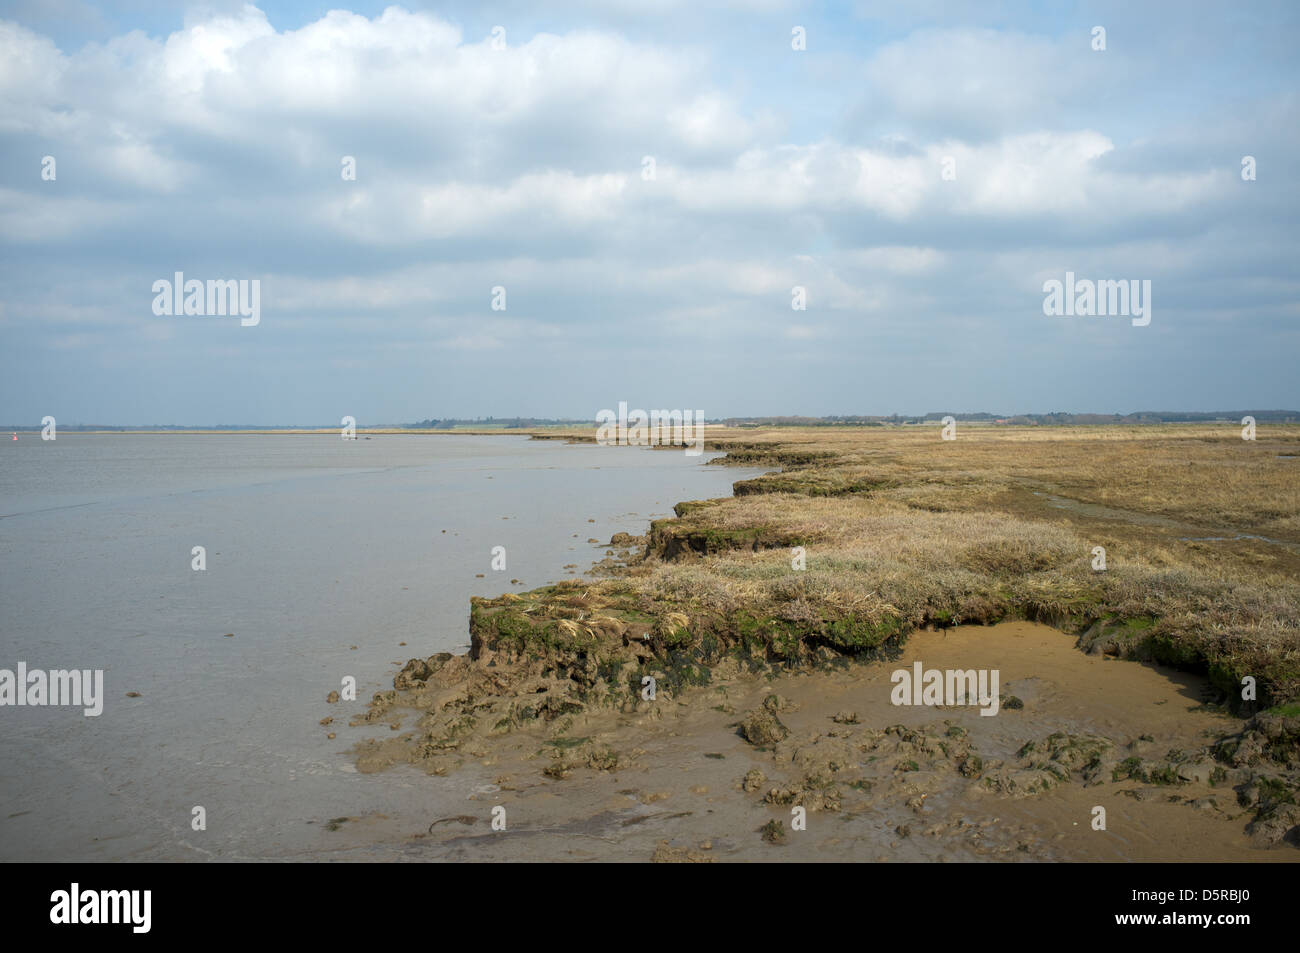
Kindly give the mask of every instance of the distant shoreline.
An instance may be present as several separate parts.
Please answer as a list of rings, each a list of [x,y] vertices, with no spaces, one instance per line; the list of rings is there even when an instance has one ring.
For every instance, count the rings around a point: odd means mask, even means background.
[[[338,437],[341,428],[303,428],[281,429],[256,428],[244,429],[206,429],[202,428],[166,429],[80,429],[72,427],[60,427],[59,434],[98,435],[311,435]],[[541,427],[533,430],[511,429],[459,429],[419,430],[404,428],[357,428],[357,435],[509,435],[532,436]],[[29,427],[21,428],[0,428],[0,432],[40,434],[42,427]]]
[[[1197,419],[1165,420],[1137,415],[1082,422],[1047,419],[1053,415],[993,419],[983,414],[956,414],[951,417],[967,428],[1037,431],[1064,429],[1094,430],[1120,428],[1202,427],[1215,424],[1238,425],[1244,415],[1252,417],[1259,423],[1282,424],[1300,423],[1300,411],[1272,410],[1179,415]],[[941,426],[947,419],[932,414],[922,417],[868,422],[835,422],[829,418],[802,418],[813,422],[795,424],[776,422],[790,418],[732,418],[703,424],[709,432],[735,434],[777,431],[813,434],[855,432],[908,431]],[[595,421],[589,424],[548,424],[523,427],[491,426],[466,426],[422,428],[398,426],[356,427],[357,435],[517,435],[549,439],[591,439],[598,426]],[[60,433],[90,434],[211,435],[339,435],[341,427],[131,427],[60,425]],[[43,429],[42,425],[0,426],[0,432],[39,434]],[[1102,416],[1098,415],[1062,415],[1069,418]]]

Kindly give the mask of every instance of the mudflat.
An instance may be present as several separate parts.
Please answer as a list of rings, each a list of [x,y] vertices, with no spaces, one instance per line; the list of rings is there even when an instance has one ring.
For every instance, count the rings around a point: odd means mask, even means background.
[[[727,860],[1297,860],[1296,851],[1258,851],[1240,830],[1250,816],[1228,783],[1212,783],[1215,762],[1197,751],[1238,727],[1232,717],[1205,704],[1206,680],[1166,668],[1086,655],[1061,631],[1028,621],[915,633],[897,658],[848,670],[736,678],[625,714],[601,710],[572,719],[564,736],[553,737],[541,725],[499,737],[466,738],[460,773],[468,794],[463,814],[409,824],[405,834],[431,856],[446,859]],[[980,716],[979,709],[891,705],[891,673],[917,663],[947,669],[998,666],[1006,693],[1023,704],[997,717]],[[740,731],[744,714],[756,710],[771,713],[782,740],[754,745]],[[362,747],[363,771],[407,759],[405,742]],[[1126,761],[1135,758],[1151,772],[1172,764],[1176,782],[1149,783]],[[806,830],[791,830],[791,805],[809,807]],[[491,830],[491,807],[505,806],[506,830]],[[1106,831],[1092,828],[1098,805],[1106,810]],[[404,825],[395,820],[387,834],[399,835]]]

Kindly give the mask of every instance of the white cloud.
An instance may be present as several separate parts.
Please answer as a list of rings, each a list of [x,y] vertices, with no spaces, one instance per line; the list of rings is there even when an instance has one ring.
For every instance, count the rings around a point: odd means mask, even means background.
[[[1117,65],[1090,50],[1088,33],[1052,38],[988,29],[921,29],[878,50],[864,69],[873,97],[912,124],[932,124],[965,129],[996,130],[1024,122],[1041,122],[1054,111],[1059,111],[1087,92],[1103,69],[1114,69]]]
[[[1085,35],[1040,36],[975,29],[914,31],[883,47],[785,57],[789,24],[775,23],[767,53],[697,27],[696,5],[681,3],[672,25],[638,8],[616,19],[628,33],[553,21],[552,34],[509,29],[505,50],[493,50],[476,17],[470,33],[437,15],[391,8],[372,18],[337,10],[295,29],[277,29],[253,6],[219,16],[196,14],[170,36],[135,32],[66,52],[30,29],[0,21],[0,145],[19,175],[0,189],[6,329],[22,335],[101,333],[99,324],[122,319],[155,356],[205,357],[199,323],[160,323],[148,313],[151,280],[172,273],[264,279],[262,336],[315,369],[353,348],[388,357],[396,351],[472,366],[479,354],[495,368],[552,343],[607,373],[592,354],[661,352],[694,361],[693,340],[747,348],[743,368],[778,363],[793,349],[816,357],[824,371],[797,386],[831,387],[826,364],[883,338],[918,352],[940,337],[955,351],[995,314],[1030,321],[1039,307],[1041,278],[1066,267],[1160,277],[1160,308],[1212,270],[1221,287],[1243,287],[1275,317],[1291,307],[1290,283],[1295,98],[1240,96],[1259,111],[1206,106],[1173,137],[1156,122],[1121,130],[1131,111],[1120,97],[1090,108],[1123,74],[1123,56],[1092,55]],[[1240,153],[1261,156],[1261,180],[1247,185],[1234,176]],[[488,311],[491,287],[508,286],[509,315]],[[40,181],[39,158],[48,151],[60,162],[57,182]],[[790,312],[792,286],[808,288],[808,312]],[[357,181],[340,179],[341,156],[357,157]],[[747,387],[739,371],[720,371],[717,386]],[[641,178],[641,156],[656,157],[656,179]],[[955,160],[956,180],[943,180],[944,158]],[[563,386],[580,387],[583,375],[565,373]],[[747,21],[746,43],[763,29]]]

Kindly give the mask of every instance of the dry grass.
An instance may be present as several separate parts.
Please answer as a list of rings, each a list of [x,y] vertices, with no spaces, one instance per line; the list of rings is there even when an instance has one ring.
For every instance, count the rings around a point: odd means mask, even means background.
[[[679,633],[684,627],[667,613],[685,614],[690,629],[723,638],[767,639],[769,655],[786,664],[799,655],[777,647],[792,635],[821,644],[831,623],[881,629],[1031,616],[1094,636],[1100,629],[1116,634],[1117,651],[1206,671],[1231,701],[1244,674],[1259,679],[1270,702],[1300,698],[1300,451],[1300,425],[1260,426],[1255,442],[1242,441],[1236,424],[1078,427],[1012,427],[959,424],[957,440],[941,441],[938,427],[708,429],[706,448],[728,452],[727,463],[773,466],[773,473],[736,484],[736,498],[678,507],[681,517],[654,525],[647,560],[620,576],[616,591],[597,584],[612,602],[659,620],[655,631]],[[1094,546],[1106,548],[1106,572],[1095,572],[1091,566]],[[792,569],[792,546],[806,548],[806,571]]]
[[[774,431],[737,438],[716,436],[709,445],[726,450],[730,444],[763,445],[775,458],[783,449],[834,454],[827,464],[766,478],[783,486],[794,476],[813,484],[837,481],[844,484],[892,481],[910,485],[974,483],[989,488],[1014,486],[1043,489],[1083,501],[1174,518],[1196,525],[1233,528],[1246,532],[1279,533],[1294,542],[1300,541],[1300,460],[1284,457],[1300,454],[1300,426],[1278,425],[1261,428],[1256,442],[1243,441],[1236,426],[999,428],[959,425],[957,440],[940,441],[938,428],[808,428],[802,432]]]
[[[1300,451],[1300,427],[1262,427],[1257,442],[1244,442],[1235,427],[1177,426],[1148,427],[1001,428],[960,426],[957,441],[940,441],[938,428],[814,428],[712,433],[708,446],[731,451],[732,462],[781,464],[783,469],[737,487],[745,496],[682,508],[684,517],[656,524],[650,559],[624,579],[650,613],[680,612],[694,620],[740,617],[771,620],[774,634],[788,621],[815,632],[831,619],[898,619],[906,627],[1029,616],[1084,631],[1099,624],[1131,633],[1121,651],[1208,671],[1225,694],[1247,673],[1261,680],[1271,701],[1293,700],[1300,690],[1300,461],[1283,457]],[[791,568],[794,544],[806,547],[806,572]],[[1093,547],[1106,547],[1107,571],[1092,570]],[[1239,535],[1267,536],[1273,541],[1231,538]],[[1223,541],[1196,541],[1197,536],[1225,536]]]

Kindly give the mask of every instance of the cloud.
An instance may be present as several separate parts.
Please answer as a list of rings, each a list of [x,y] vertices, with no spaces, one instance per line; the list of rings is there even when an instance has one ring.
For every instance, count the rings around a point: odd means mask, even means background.
[[[1198,40],[1195,96],[1151,76],[1178,75],[1179,21],[1135,56],[1138,25],[1108,7],[1112,50],[1094,55],[1085,27],[1008,3],[984,26],[942,4],[864,19],[773,3],[739,18],[728,4],[678,5],[658,15],[569,3],[534,31],[521,6],[505,7],[506,47],[497,50],[475,7],[439,15],[391,7],[372,17],[338,9],[303,22],[273,22],[252,5],[194,14],[168,29],[133,29],[64,50],[30,22],[0,21],[0,307],[12,353],[38,354],[0,384],[4,406],[34,406],[46,385],[123,408],[154,400],[128,373],[137,362],[173,395],[176,420],[313,420],[312,399],[342,379],[375,401],[369,418],[396,420],[448,413],[586,413],[611,401],[604,388],[666,389],[723,413],[781,412],[769,375],[807,411],[931,410],[925,380],[906,361],[930,359],[954,398],[1011,412],[1066,400],[1056,359],[1096,382],[1132,360],[1115,401],[1167,394],[1166,407],[1202,400],[1186,374],[1158,372],[1153,342],[1174,334],[1190,368],[1218,366],[1249,395],[1273,385],[1268,404],[1300,403],[1292,384],[1274,386],[1258,362],[1281,361],[1295,313],[1297,68],[1274,39],[1261,50],[1228,24],[1219,50]],[[1156,311],[1149,335],[1041,320],[1041,281],[1064,272],[1154,279]],[[162,323],[149,311],[151,281],[181,270],[189,276],[262,279],[263,322],[253,331],[199,319]],[[250,366],[264,379],[265,409],[228,386]],[[790,23],[805,21],[816,41],[802,54],[788,49]],[[1240,156],[1258,156],[1259,181],[1240,180]],[[491,288],[508,287],[509,311],[490,310]],[[808,311],[790,311],[793,286],[807,288]],[[39,158],[57,157],[57,180],[41,180]],[[356,180],[341,177],[343,156],[356,159]],[[1078,409],[1096,409],[1081,386]]]
[[[869,60],[865,72],[873,100],[882,103],[917,129],[945,129],[967,136],[992,134],[1027,124],[1043,125],[1071,110],[1080,98],[1095,94],[1115,64],[1090,48],[1088,32],[1054,38],[986,29],[923,29],[884,46]]]

